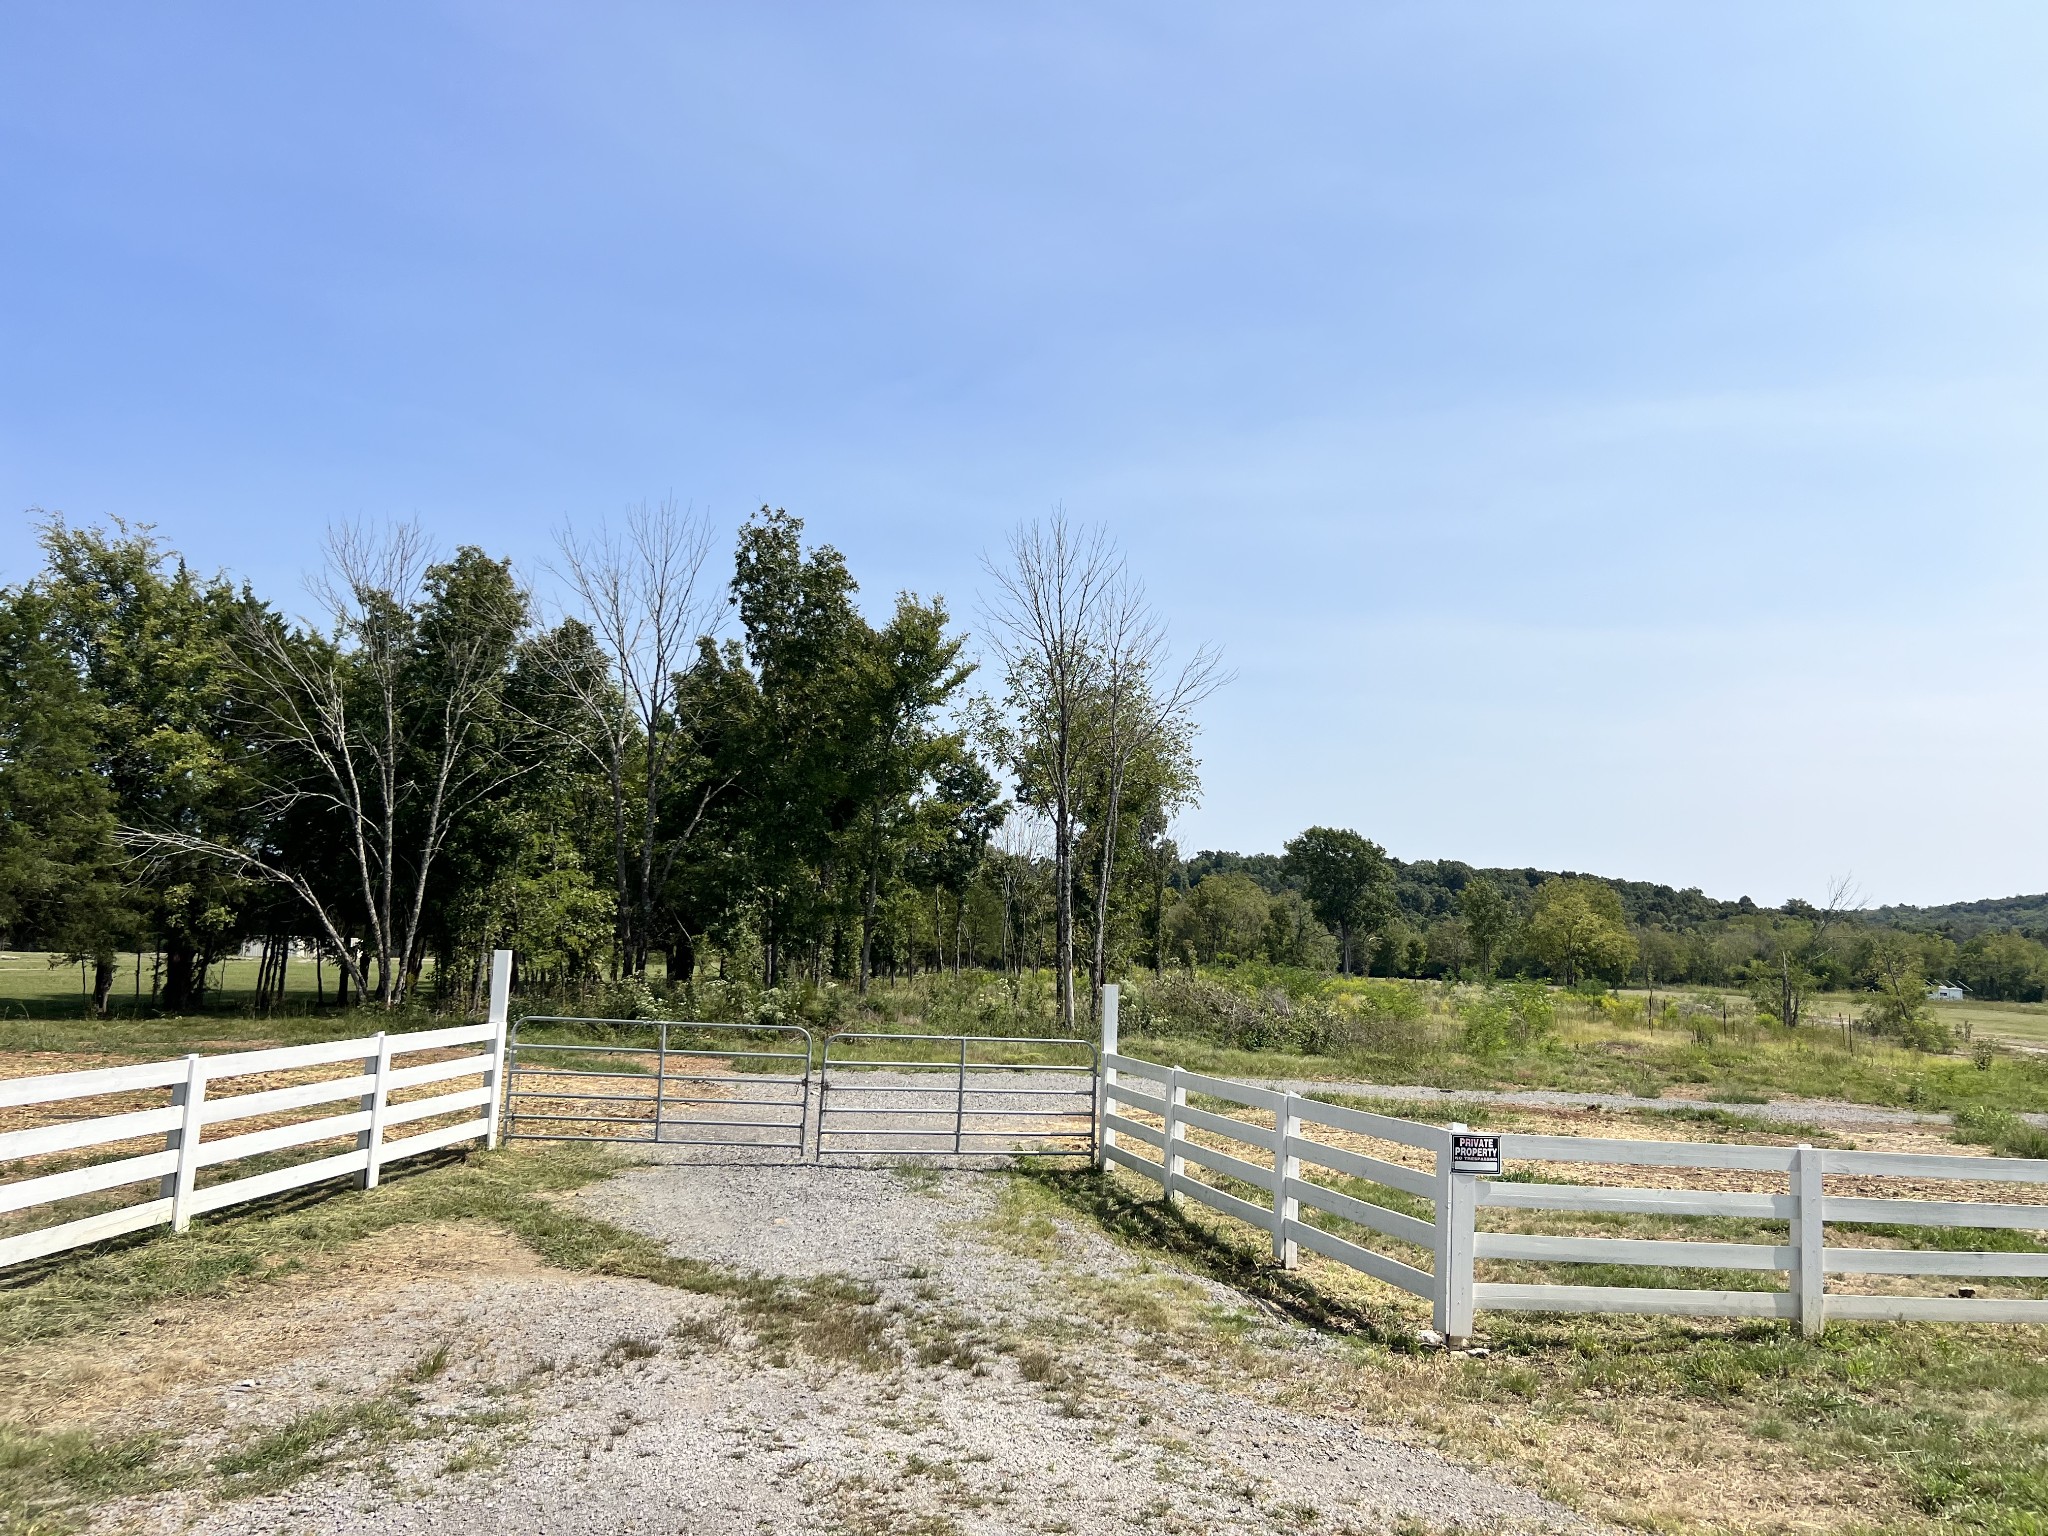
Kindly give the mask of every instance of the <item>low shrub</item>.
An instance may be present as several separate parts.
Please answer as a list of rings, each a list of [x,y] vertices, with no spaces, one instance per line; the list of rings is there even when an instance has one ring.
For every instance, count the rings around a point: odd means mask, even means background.
[[[1955,1112],[1952,1139],[1960,1142],[1987,1146],[2000,1156],[2048,1160],[2048,1131],[2034,1125],[2009,1111],[1978,1107],[1967,1107]]]
[[[1310,1055],[1331,1055],[1347,1050],[1383,1051],[1398,1046],[1411,1046],[1430,1010],[1420,988],[1398,981],[1335,982],[1316,976],[1312,987],[1297,977],[1275,978],[1282,968],[1245,966],[1218,972],[1175,971],[1129,988],[1121,1021],[1130,1035],[1187,1037],[1231,1049],[1275,1049]]]
[[[1539,983],[1515,982],[1489,987],[1482,992],[1464,999],[1457,1007],[1464,1026],[1463,1038],[1466,1050],[1476,1056],[1488,1056],[1512,1048],[1524,1048],[1540,1043],[1552,1034],[1555,1024],[1554,1006],[1547,989]]]

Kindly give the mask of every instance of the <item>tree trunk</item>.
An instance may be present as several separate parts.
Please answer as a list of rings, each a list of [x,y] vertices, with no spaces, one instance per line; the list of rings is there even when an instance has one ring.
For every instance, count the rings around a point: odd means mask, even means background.
[[[1056,1020],[1069,1036],[1075,1031],[1075,1012],[1073,990],[1074,937],[1073,932],[1071,849],[1072,830],[1066,805],[1062,804],[1056,807],[1054,821],[1055,860],[1056,976]]]
[[[103,1018],[107,1016],[110,995],[114,979],[115,963],[112,955],[95,957],[92,993],[92,1011],[95,1016]]]
[[[187,1011],[196,1005],[194,978],[194,965],[197,957],[189,946],[174,942],[165,952],[164,977],[162,1000],[164,1008],[171,1012]]]
[[[875,917],[878,898],[878,868],[871,862],[863,901],[861,938],[857,988],[859,997],[867,996],[871,967],[871,955],[876,926]]]

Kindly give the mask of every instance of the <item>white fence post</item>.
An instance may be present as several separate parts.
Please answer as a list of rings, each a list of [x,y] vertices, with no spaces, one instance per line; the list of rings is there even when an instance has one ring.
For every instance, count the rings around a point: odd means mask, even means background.
[[[486,1135],[486,1149],[495,1149],[500,1141],[509,1033],[509,990],[511,977],[512,953],[509,949],[493,950],[489,1000],[488,1022],[496,1026],[490,1045],[491,1063],[486,1070],[486,1083],[490,1091],[488,1103],[489,1126]]]
[[[1454,1122],[1447,1127],[1450,1135],[1437,1153],[1435,1329],[1457,1348],[1472,1337],[1474,1317],[1473,1269],[1476,1204],[1476,1176],[1455,1172],[1451,1138],[1467,1130],[1466,1124]]]
[[[1186,1090],[1182,1083],[1183,1070],[1176,1065],[1171,1071],[1163,1115],[1164,1125],[1162,1156],[1163,1166],[1163,1198],[1169,1207],[1176,1204],[1176,1184],[1184,1178],[1185,1160],[1175,1151],[1182,1138],[1182,1126],[1177,1111],[1186,1104]]]
[[[375,1038],[376,1052],[364,1061],[365,1070],[373,1077],[371,1091],[363,1097],[362,1107],[369,1115],[368,1127],[359,1135],[359,1146],[368,1153],[365,1168],[358,1177],[359,1188],[376,1189],[380,1180],[383,1149],[383,1136],[391,1058],[390,1040],[387,1033],[380,1031]]]
[[[1800,1144],[1796,1153],[1792,1177],[1795,1206],[1792,1237],[1799,1264],[1793,1278],[1797,1299],[1797,1314],[1802,1334],[1811,1337],[1821,1334],[1825,1320],[1825,1278],[1823,1266],[1824,1226],[1823,1153],[1808,1144]]]
[[[1298,1096],[1291,1092],[1285,1094],[1276,1116],[1275,1187],[1273,1253],[1276,1260],[1289,1270],[1299,1267],[1297,1244],[1287,1235],[1289,1224],[1299,1220],[1299,1203],[1288,1192],[1289,1181],[1299,1179],[1300,1163],[1293,1151],[1293,1144],[1301,1129],[1301,1122],[1296,1110]]]
[[[177,1133],[179,1158],[172,1179],[172,1204],[171,1224],[174,1232],[182,1232],[189,1227],[191,1200],[196,1181],[197,1157],[203,1128],[202,1115],[206,1091],[206,1077],[201,1056],[189,1053],[186,1058],[187,1074],[182,1093],[183,1116]]]
[[[1104,1117],[1108,1110],[1108,1089],[1116,1084],[1115,1068],[1106,1065],[1106,1058],[1120,1054],[1118,1006],[1120,1001],[1118,984],[1105,984],[1101,990],[1101,1031],[1096,1090],[1096,1117],[1097,1135],[1095,1163],[1098,1168],[1106,1167],[1107,1160],[1102,1148],[1116,1146],[1115,1132],[1105,1124]]]

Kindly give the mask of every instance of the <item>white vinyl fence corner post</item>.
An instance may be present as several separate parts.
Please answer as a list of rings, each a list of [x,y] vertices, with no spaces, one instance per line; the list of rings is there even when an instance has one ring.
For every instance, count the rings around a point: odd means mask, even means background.
[[[189,1226],[191,1202],[196,1180],[197,1160],[203,1127],[203,1111],[206,1092],[206,1076],[201,1056],[189,1053],[186,1058],[187,1073],[182,1094],[183,1117],[177,1133],[179,1158],[172,1179],[171,1197],[172,1201],[171,1224],[174,1232],[182,1232]]]
[[[1297,1094],[1286,1093],[1276,1116],[1275,1185],[1273,1251],[1275,1260],[1291,1271],[1299,1264],[1297,1244],[1288,1233],[1299,1217],[1299,1203],[1290,1192],[1290,1185],[1300,1177],[1300,1162],[1293,1149],[1301,1128]]]
[[[362,1109],[369,1116],[367,1127],[359,1135],[359,1147],[366,1152],[366,1164],[358,1178],[359,1188],[375,1189],[380,1181],[383,1156],[384,1121],[388,1099],[388,1080],[390,1073],[391,1053],[389,1035],[381,1030],[375,1038],[376,1051],[363,1062],[365,1073],[372,1078],[372,1087],[362,1100]]]
[[[1823,1152],[1807,1144],[1800,1144],[1795,1155],[1793,1174],[1794,1215],[1793,1220],[1793,1243],[1797,1258],[1797,1269],[1794,1275],[1797,1315],[1803,1336],[1817,1337],[1824,1329],[1825,1315]]]
[[[1449,1134],[1438,1150],[1436,1214],[1437,1237],[1434,1326],[1453,1347],[1462,1347],[1473,1335],[1475,1306],[1473,1273],[1476,1202],[1476,1176],[1455,1172],[1451,1139],[1469,1128],[1456,1121],[1447,1127]]]
[[[1186,1103],[1186,1090],[1182,1083],[1183,1069],[1176,1066],[1171,1069],[1163,1116],[1164,1126],[1162,1157],[1163,1165],[1163,1198],[1169,1207],[1176,1205],[1177,1185],[1185,1179],[1185,1162],[1177,1150],[1183,1138],[1183,1128],[1178,1112]]]
[[[496,1027],[489,1044],[491,1059],[485,1074],[489,1092],[486,1149],[496,1149],[500,1143],[502,1110],[508,1061],[509,1013],[509,993],[513,953],[508,949],[493,950],[489,1000],[488,1022]]]
[[[1107,1062],[1120,1053],[1119,1026],[1119,988],[1117,984],[1106,984],[1101,991],[1101,1033],[1097,1064],[1096,1101],[1096,1147],[1094,1161],[1098,1168],[1106,1167],[1107,1160],[1103,1148],[1116,1146],[1115,1131],[1108,1127],[1104,1117],[1109,1111],[1109,1092],[1116,1084],[1116,1070]]]

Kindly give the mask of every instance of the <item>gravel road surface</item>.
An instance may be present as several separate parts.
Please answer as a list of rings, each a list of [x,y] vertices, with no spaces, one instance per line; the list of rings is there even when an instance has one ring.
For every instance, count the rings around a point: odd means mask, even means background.
[[[1008,1173],[956,1167],[708,1158],[701,1149],[661,1149],[658,1164],[632,1169],[574,1198],[580,1209],[657,1237],[678,1255],[791,1280],[840,1275],[872,1286],[877,1301],[860,1310],[896,1341],[880,1369],[762,1348],[733,1302],[644,1283],[538,1271],[398,1294],[326,1351],[242,1384],[248,1413],[280,1423],[306,1408],[316,1385],[366,1396],[414,1376],[421,1353],[446,1342],[452,1364],[414,1390],[428,1419],[457,1429],[393,1445],[379,1463],[312,1476],[283,1492],[212,1507],[185,1495],[109,1512],[109,1522],[212,1536],[666,1532],[702,1536],[773,1532],[892,1536],[995,1536],[999,1533],[1378,1533],[1403,1528],[1513,1532],[1595,1529],[1532,1491],[1373,1432],[1354,1418],[1307,1415],[1194,1360],[1169,1370],[1141,1312],[1109,1319],[1077,1303],[1076,1280],[1177,1286],[1275,1352],[1336,1347],[1224,1290],[1112,1245],[1093,1230],[1048,1221],[1028,1245],[1001,1218]],[[458,1427],[494,1411],[512,1423],[476,1434]]]

